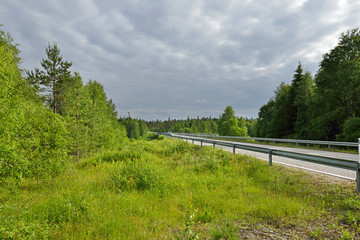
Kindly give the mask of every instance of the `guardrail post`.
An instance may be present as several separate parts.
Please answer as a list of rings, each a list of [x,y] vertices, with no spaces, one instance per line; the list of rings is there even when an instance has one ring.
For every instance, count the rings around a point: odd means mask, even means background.
[[[358,138],[358,145],[359,157],[356,167],[357,168],[356,171],[356,191],[359,195],[360,189],[360,138]]]
[[[203,141],[201,139],[200,143],[201,141],[201,146],[203,146]]]
[[[194,139],[192,139],[192,144],[194,144]]]
[[[270,149],[269,152],[269,166],[272,166],[272,149]]]
[[[360,191],[360,164],[358,161],[356,167],[357,168],[356,171],[356,191],[359,195]]]
[[[235,149],[236,149],[235,145],[233,145],[233,154],[235,154]]]
[[[215,142],[213,142],[213,149],[215,149]]]

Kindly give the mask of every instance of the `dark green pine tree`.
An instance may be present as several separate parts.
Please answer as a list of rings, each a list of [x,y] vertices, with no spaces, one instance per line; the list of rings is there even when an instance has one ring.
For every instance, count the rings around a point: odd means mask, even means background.
[[[289,90],[288,103],[287,102],[288,120],[288,127],[287,131],[288,135],[293,135],[295,132],[295,124],[297,117],[298,113],[298,109],[296,103],[297,96],[299,93],[299,89],[301,84],[303,80],[303,69],[301,64],[300,61],[293,77]]]
[[[27,80],[37,89],[42,92],[47,93],[45,100],[48,102],[54,113],[62,113],[62,106],[64,99],[63,94],[67,86],[68,86],[67,81],[71,80],[71,73],[69,70],[72,64],[71,62],[64,61],[60,53],[60,49],[56,43],[52,45],[48,44],[46,51],[47,59],[42,59],[41,64],[44,70],[41,70],[37,68],[33,71],[27,71]]]
[[[303,76],[301,81],[298,86],[297,92],[294,103],[296,108],[296,119],[294,127],[294,137],[302,139],[309,139],[310,117],[310,112],[311,102],[313,97],[314,87],[314,81],[312,76],[310,72],[306,72]]]

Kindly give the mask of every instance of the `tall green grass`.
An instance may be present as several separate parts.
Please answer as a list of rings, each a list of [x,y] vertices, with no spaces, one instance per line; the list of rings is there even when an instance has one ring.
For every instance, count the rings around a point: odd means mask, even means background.
[[[358,237],[360,218],[360,199],[349,186],[329,183],[300,171],[292,170],[278,166],[268,167],[267,163],[245,156],[236,155],[215,149],[196,146],[172,139],[147,141],[135,141],[123,146],[116,151],[107,151],[74,165],[63,175],[43,183],[37,188],[35,179],[28,179],[15,191],[0,191],[0,239],[198,239],[238,239],[246,234],[243,229],[264,228],[276,229],[287,232],[289,228],[299,230],[299,238],[319,237],[327,237],[329,232],[335,232],[335,237],[340,239],[344,236]]]

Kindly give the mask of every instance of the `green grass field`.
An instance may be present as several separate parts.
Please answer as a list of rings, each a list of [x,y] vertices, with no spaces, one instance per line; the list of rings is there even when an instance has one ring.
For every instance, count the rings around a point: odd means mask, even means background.
[[[43,180],[37,188],[36,179],[26,179],[16,188],[4,186],[0,189],[0,239],[285,239],[353,239],[360,238],[360,197],[356,195],[354,183],[343,180],[333,183],[325,177],[275,165],[271,168],[265,162],[245,156],[236,155],[220,150],[192,145],[185,142],[172,139],[131,142],[117,151],[104,152],[71,166],[65,174],[52,179]]]

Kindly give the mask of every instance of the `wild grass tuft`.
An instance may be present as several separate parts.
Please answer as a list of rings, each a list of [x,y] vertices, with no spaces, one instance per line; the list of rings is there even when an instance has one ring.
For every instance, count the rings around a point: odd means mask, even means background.
[[[154,188],[162,188],[164,178],[164,174],[160,169],[145,161],[141,160],[135,162],[117,163],[110,177],[109,184],[114,188],[119,191],[127,191],[134,190],[143,191],[148,190]]]
[[[87,222],[93,220],[95,214],[95,210],[92,204],[91,194],[72,192],[66,192],[68,193],[60,194],[56,195],[47,201],[43,207],[46,211],[47,218],[47,222],[57,224],[64,223]]]

